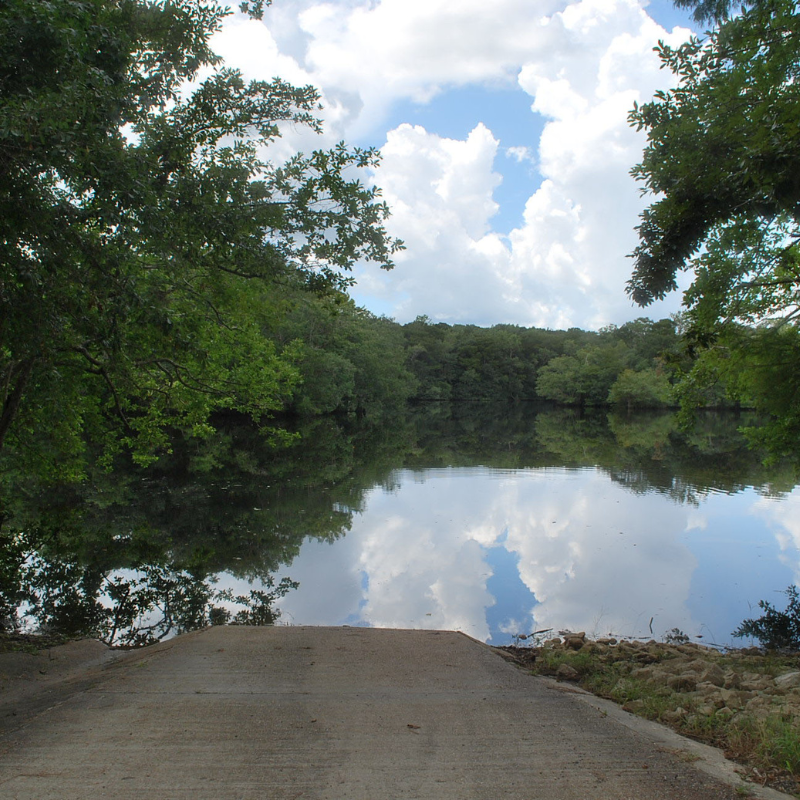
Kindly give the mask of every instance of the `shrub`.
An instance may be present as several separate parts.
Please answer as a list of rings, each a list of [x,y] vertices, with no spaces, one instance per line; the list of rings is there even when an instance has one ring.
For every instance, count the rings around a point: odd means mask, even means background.
[[[750,619],[744,620],[732,635],[737,638],[750,637],[757,639],[763,646],[769,649],[784,650],[800,650],[800,594],[796,586],[791,585],[784,592],[789,599],[787,607],[784,611],[780,611],[767,601],[761,600],[757,604],[765,613],[757,619]]]

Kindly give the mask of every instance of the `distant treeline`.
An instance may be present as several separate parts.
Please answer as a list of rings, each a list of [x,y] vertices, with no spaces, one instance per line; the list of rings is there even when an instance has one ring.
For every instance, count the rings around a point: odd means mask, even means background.
[[[489,327],[435,323],[422,316],[405,326],[355,307],[351,301],[328,302],[316,300],[298,304],[285,319],[277,338],[299,347],[298,368],[301,375],[286,408],[302,415],[364,410],[409,401],[516,401],[543,400],[570,406],[613,406],[651,408],[677,406],[679,400],[673,387],[691,363],[684,349],[679,316],[654,322],[646,318],[592,332],[574,328],[564,331],[501,324]],[[722,391],[711,391],[705,399],[707,405],[725,405]]]

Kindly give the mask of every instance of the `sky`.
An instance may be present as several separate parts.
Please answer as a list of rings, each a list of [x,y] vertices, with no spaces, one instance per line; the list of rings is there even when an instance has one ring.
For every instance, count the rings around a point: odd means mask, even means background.
[[[288,129],[275,157],[345,142],[355,146],[380,148],[382,163],[361,179],[379,187],[392,212],[387,231],[406,242],[391,273],[365,263],[356,266],[351,294],[359,305],[404,324],[422,314],[435,321],[486,326],[502,323],[558,329],[573,327],[595,329],[645,316],[658,320],[680,309],[680,292],[643,310],[625,296],[639,215],[648,202],[629,173],[641,156],[646,136],[627,125],[628,110],[674,82],[652,50],[660,38],[676,45],[691,35],[691,19],[664,0],[432,0],[276,0],[259,22],[234,13],[211,43],[229,66],[239,68],[247,78],[269,80],[276,75],[297,85],[313,84],[321,92],[325,133],[321,138],[303,129]]]

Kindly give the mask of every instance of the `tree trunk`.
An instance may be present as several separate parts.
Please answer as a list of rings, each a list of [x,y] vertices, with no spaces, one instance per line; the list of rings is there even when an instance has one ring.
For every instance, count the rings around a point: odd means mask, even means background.
[[[24,392],[29,380],[35,361],[33,357],[18,363],[12,369],[7,384],[6,392],[0,417],[0,451],[3,448],[6,436],[17,414]]]

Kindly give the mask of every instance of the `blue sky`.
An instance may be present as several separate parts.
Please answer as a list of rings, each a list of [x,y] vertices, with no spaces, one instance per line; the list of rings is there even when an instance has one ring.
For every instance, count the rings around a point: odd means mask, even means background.
[[[627,110],[673,82],[652,51],[659,38],[676,45],[690,35],[690,17],[664,0],[645,5],[639,0],[433,0],[277,0],[260,23],[234,14],[214,41],[215,49],[248,77],[266,79],[278,75],[296,84],[316,84],[323,98],[326,133],[320,141],[305,131],[288,131],[277,157],[341,141],[381,148],[383,164],[365,179],[377,183],[393,212],[388,229],[408,245],[391,274],[359,264],[352,294],[359,304],[404,323],[421,314],[449,323],[510,323],[555,328],[619,324],[645,314],[657,319],[679,309],[680,294],[645,310],[634,307],[625,294],[638,216],[646,203],[628,172],[640,157],[645,137],[627,126]]]

